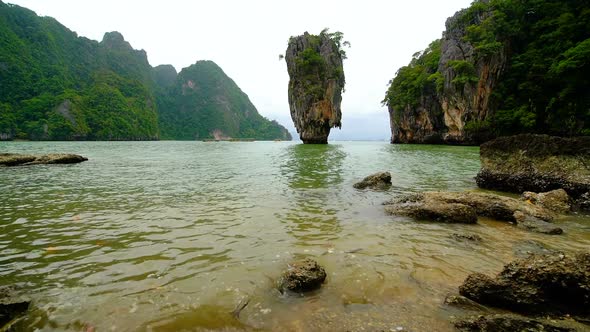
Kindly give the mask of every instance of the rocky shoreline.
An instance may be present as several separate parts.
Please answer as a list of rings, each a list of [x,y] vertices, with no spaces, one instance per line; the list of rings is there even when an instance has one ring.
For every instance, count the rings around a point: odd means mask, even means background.
[[[550,235],[559,235],[565,231],[554,221],[571,212],[590,208],[590,137],[562,138],[543,135],[519,135],[497,139],[482,145],[480,152],[482,168],[475,179],[479,187],[521,194],[519,198],[475,191],[461,192],[427,192],[399,195],[383,204],[386,213],[422,221],[449,223],[476,224],[481,217],[507,222],[525,230]],[[459,288],[460,295],[449,295],[444,304],[470,311],[476,311],[478,315],[455,318],[453,324],[458,331],[587,331],[590,320],[590,252],[565,253],[549,250],[542,253],[529,253],[510,263],[494,278],[480,273],[471,273]],[[478,236],[454,233],[452,237],[459,241],[479,242],[485,240]],[[497,313],[497,309],[511,311],[515,313]],[[378,179],[378,173],[365,179]]]

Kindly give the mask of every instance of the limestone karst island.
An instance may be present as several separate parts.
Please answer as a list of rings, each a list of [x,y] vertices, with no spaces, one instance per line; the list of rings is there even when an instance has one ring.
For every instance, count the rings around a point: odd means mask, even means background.
[[[0,0],[0,331],[283,331],[590,332],[590,2],[574,0],[469,0],[390,2],[299,1],[296,6],[281,6],[269,1],[170,2]]]

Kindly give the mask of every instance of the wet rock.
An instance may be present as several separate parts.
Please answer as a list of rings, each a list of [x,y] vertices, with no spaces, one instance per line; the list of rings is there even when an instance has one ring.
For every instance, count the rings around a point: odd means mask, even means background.
[[[392,185],[391,178],[391,174],[388,172],[379,172],[366,177],[361,181],[353,185],[354,188],[359,189],[364,189],[368,188],[375,189],[385,189]]]
[[[460,294],[483,305],[489,305],[526,314],[538,314],[561,315],[569,314],[586,319],[590,316],[590,253],[580,253],[574,256],[566,255],[562,253],[555,253],[542,255],[532,255],[524,259],[517,260],[505,266],[502,272],[494,278],[478,273],[470,274],[459,288]]]
[[[554,211],[558,213],[568,213],[571,209],[570,198],[566,191],[562,189],[557,189],[544,193],[536,193],[527,191],[522,194],[523,200],[532,204],[538,205],[550,210]]]
[[[35,155],[18,154],[8,153],[2,153],[0,156],[0,166],[20,166],[42,164],[67,164],[78,163],[89,160],[83,156],[72,154],[57,154]]]
[[[14,319],[24,314],[28,309],[31,302],[24,302],[4,303],[0,303],[0,327],[3,327]]]
[[[585,192],[587,193],[582,194],[579,198],[574,201],[575,206],[579,209],[581,210],[590,211],[590,192]]]
[[[489,311],[486,307],[480,304],[461,295],[450,294],[445,297],[444,303],[447,305],[467,310],[478,311]]]
[[[440,202],[440,201],[433,200],[411,201],[401,202],[388,205],[385,208],[386,213],[393,215],[398,215],[405,216],[420,220],[424,220],[448,223],[456,223],[475,224],[477,220],[476,210],[466,204]]]
[[[550,223],[539,219],[535,217],[526,215],[519,211],[515,211],[514,216],[518,227],[530,231],[544,234],[553,235],[559,235],[563,234],[563,229],[554,225]]]
[[[17,295],[17,288],[13,285],[7,285],[3,286],[0,286],[0,330],[4,331],[5,325],[22,315],[29,309],[30,301],[23,300],[22,298]]]
[[[482,315],[466,318],[454,322],[454,326],[460,331],[469,332],[513,332],[517,331],[536,332],[573,332],[578,331],[575,327],[563,326],[568,323],[551,322],[543,319],[534,319],[516,315],[504,314],[497,314],[493,315]]]
[[[465,240],[473,242],[480,242],[483,240],[482,239],[479,235],[475,234],[464,234],[454,233],[450,236],[453,238],[460,241],[461,240]]]
[[[554,212],[538,205],[526,203],[525,201],[514,198],[478,192],[426,192],[418,194],[412,194],[400,197],[384,203],[386,212],[393,215],[401,215],[421,219],[445,222],[452,222],[475,223],[478,216],[487,217],[498,220],[517,223],[526,221],[522,228],[550,232],[559,232],[555,227],[551,227],[541,223],[534,223],[534,221],[550,222],[557,216]]]
[[[331,128],[341,127],[341,95],[345,82],[341,53],[338,45],[332,40],[327,32],[323,32],[318,35],[311,35],[306,32],[302,35],[290,38],[285,57],[290,78],[288,90],[288,94],[291,117],[303,143],[326,144]]]
[[[320,288],[326,277],[326,272],[317,262],[311,259],[304,259],[304,260],[293,262],[288,266],[288,270],[284,272],[278,283],[278,287],[281,292],[289,291],[294,292],[305,292],[314,290]]]
[[[525,191],[544,192],[556,189],[563,189],[575,199],[590,191],[590,143],[590,137],[580,137],[568,138],[539,135],[524,134],[515,136],[501,137],[483,144],[480,148],[480,156],[482,167],[476,178],[477,185],[484,188],[520,193]]]

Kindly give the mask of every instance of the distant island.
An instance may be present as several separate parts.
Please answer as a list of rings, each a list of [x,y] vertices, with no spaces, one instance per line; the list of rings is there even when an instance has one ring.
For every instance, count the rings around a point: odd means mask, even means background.
[[[433,42],[423,51],[415,54],[409,65],[399,69],[389,88],[383,101],[389,108],[392,132],[391,143],[438,143],[476,145],[495,137],[525,133],[535,133],[562,136],[590,135],[590,99],[587,91],[590,84],[590,19],[587,2],[524,1],[505,0],[473,1],[469,8],[460,11],[447,20],[442,38]]]
[[[149,140],[166,139],[185,140],[222,139],[291,140],[291,135],[283,126],[260,115],[245,93],[213,61],[200,61],[178,73],[172,65],[153,67],[148,63],[146,51],[133,49],[119,32],[108,32],[100,43],[80,36],[50,17],[39,17],[32,10],[0,1],[0,140],[24,139],[31,140]]]

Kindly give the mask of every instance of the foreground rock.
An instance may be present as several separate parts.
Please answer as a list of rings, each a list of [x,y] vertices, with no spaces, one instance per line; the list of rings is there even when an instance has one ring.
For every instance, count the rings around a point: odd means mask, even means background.
[[[481,315],[462,319],[454,322],[455,327],[460,331],[467,332],[479,332],[483,331],[496,332],[513,332],[517,331],[536,332],[570,332],[581,331],[572,326],[567,326],[573,324],[569,323],[548,321],[543,319],[534,319],[516,315],[504,314],[497,314],[493,315]]]
[[[345,84],[345,78],[343,68],[340,44],[331,38],[331,34],[324,31],[318,35],[311,35],[307,32],[300,36],[290,38],[285,57],[290,78],[288,94],[291,117],[303,143],[315,143],[326,144],[331,127],[341,127],[341,94]]]
[[[424,220],[453,223],[476,223],[478,216],[491,218],[497,220],[517,223],[526,229],[544,232],[550,234],[561,234],[562,230],[550,224],[557,215],[557,211],[551,210],[539,204],[535,204],[519,199],[484,193],[470,192],[426,192],[404,196],[386,203],[385,212],[394,215],[401,215]]]
[[[278,283],[278,287],[281,292],[289,291],[294,292],[305,292],[314,290],[320,288],[326,277],[326,272],[317,262],[311,259],[305,259],[303,260],[294,262],[289,265],[288,270],[284,272]]]
[[[525,191],[542,192],[562,188],[575,199],[590,191],[590,137],[561,138],[544,135],[534,135],[526,134],[499,138],[480,145],[480,156],[482,167],[476,178],[478,186],[484,188],[521,193]]]
[[[368,188],[375,189],[386,189],[391,186],[392,182],[391,181],[391,174],[388,172],[379,172],[366,177],[361,181],[353,185],[354,188],[359,189],[364,189]]]
[[[89,160],[83,156],[72,154],[57,154],[35,155],[20,154],[6,153],[2,153],[0,156],[0,166],[20,166],[40,164],[70,164],[83,162]]]
[[[505,266],[502,272],[497,277],[492,278],[479,273],[471,274],[459,288],[460,294],[481,304],[502,308],[525,314],[570,315],[584,319],[590,318],[590,253],[582,253],[572,256],[558,253],[541,255],[531,255],[524,259],[517,260]]]
[[[428,192],[422,194],[410,195],[393,202],[387,203],[385,208],[386,212],[392,215],[401,215],[421,220],[425,220],[448,223],[458,223],[475,224],[477,220],[476,210],[466,204],[447,202],[437,199]]]

